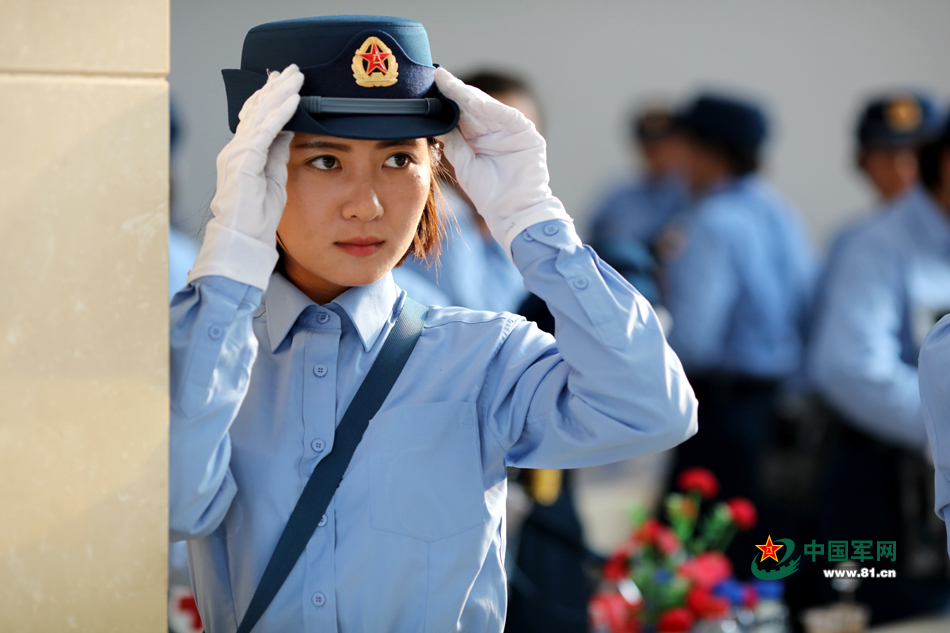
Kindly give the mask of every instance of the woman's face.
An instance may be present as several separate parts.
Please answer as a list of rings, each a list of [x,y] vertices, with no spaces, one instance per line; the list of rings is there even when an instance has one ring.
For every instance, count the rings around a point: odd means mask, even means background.
[[[287,201],[278,229],[278,236],[285,251],[284,270],[291,281],[317,303],[327,303],[350,287],[372,284],[391,270],[409,249],[418,226],[429,193],[432,173],[428,144],[425,138],[396,141],[355,140],[295,132],[288,162]]]

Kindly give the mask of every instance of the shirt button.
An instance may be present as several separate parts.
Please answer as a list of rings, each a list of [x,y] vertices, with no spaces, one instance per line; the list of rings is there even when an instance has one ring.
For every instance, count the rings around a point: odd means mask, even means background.
[[[320,378],[324,377],[328,373],[328,369],[326,365],[322,364],[318,364],[314,366],[313,371],[316,376]]]
[[[322,324],[326,323],[329,319],[330,318],[329,314],[325,313],[326,312],[322,312],[318,314],[317,319],[318,323]]]
[[[312,602],[315,606],[320,607],[324,606],[326,602],[326,598],[324,594],[320,592],[318,592],[312,595]]]
[[[321,439],[316,439],[311,442],[312,449],[316,452],[322,452],[325,448],[325,442]]]
[[[524,239],[527,241],[534,241],[534,238],[527,232],[525,232],[524,235]]]
[[[320,521],[317,523],[318,527],[323,527],[328,523],[328,519],[326,514],[322,514]]]
[[[210,338],[216,340],[220,338],[223,334],[223,328],[217,325],[214,325],[209,328],[208,333]]]
[[[545,226],[543,230],[546,235],[551,236],[556,234],[559,230],[557,226],[553,224],[550,224]]]
[[[573,285],[578,289],[582,289],[586,288],[588,284],[588,280],[582,277],[574,280]]]

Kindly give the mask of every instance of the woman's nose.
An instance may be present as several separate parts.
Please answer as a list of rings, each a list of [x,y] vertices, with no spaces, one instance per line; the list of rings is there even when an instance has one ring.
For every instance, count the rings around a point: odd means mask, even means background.
[[[348,198],[342,208],[344,219],[354,219],[367,222],[377,219],[383,215],[383,207],[373,187],[367,184],[366,180],[354,183]]]

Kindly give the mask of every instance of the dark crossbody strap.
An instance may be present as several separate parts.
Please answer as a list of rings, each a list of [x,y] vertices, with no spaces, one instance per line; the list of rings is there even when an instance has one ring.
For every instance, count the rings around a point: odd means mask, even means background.
[[[407,297],[401,312],[377,357],[336,429],[332,451],[314,469],[284,529],[236,633],[249,633],[266,610],[293,568],[314,532],[321,517],[325,512],[364,433],[370,420],[378,411],[404,367],[421,333],[427,313],[427,308]]]

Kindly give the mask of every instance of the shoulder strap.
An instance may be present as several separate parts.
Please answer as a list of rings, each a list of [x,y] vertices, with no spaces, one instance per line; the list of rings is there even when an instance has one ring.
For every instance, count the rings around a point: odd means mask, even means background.
[[[268,607],[296,563],[314,532],[321,517],[325,512],[364,433],[370,420],[378,411],[404,367],[421,333],[427,313],[427,308],[407,297],[398,319],[388,336],[381,350],[336,429],[331,453],[318,464],[309,479],[284,529],[236,633],[249,633]]]

